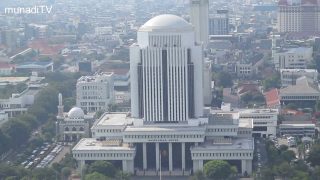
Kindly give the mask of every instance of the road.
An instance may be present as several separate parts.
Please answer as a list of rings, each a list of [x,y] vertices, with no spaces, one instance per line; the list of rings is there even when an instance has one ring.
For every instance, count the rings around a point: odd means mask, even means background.
[[[262,167],[266,164],[268,159],[267,156],[265,141],[264,139],[260,138],[255,138],[255,145],[254,160],[253,165],[254,171],[255,169],[258,175]]]

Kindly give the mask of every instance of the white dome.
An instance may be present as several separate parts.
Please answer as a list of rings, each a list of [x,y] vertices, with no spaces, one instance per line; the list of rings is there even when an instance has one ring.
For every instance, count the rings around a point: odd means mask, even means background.
[[[82,109],[77,107],[73,107],[68,113],[68,118],[75,119],[80,119],[84,118],[84,114],[85,115]]]
[[[169,14],[165,14],[154,17],[145,23],[145,24],[140,27],[139,31],[188,31],[193,30],[193,28],[191,24],[182,18],[178,16]]]

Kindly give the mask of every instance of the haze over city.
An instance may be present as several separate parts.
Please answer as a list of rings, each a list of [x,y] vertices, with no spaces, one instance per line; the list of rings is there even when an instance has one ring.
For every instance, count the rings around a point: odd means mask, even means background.
[[[319,76],[320,62],[320,0],[137,0],[1,0],[0,5],[0,180],[79,180],[151,180],[155,179],[172,180],[246,179],[269,180],[275,179],[288,180],[317,180],[320,176],[320,143],[319,138],[320,100]]]

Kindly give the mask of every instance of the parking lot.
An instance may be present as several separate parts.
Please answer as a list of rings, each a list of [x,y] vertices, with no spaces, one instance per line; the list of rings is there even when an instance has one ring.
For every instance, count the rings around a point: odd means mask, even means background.
[[[40,168],[47,167],[62,150],[63,150],[64,146],[59,144],[53,143],[49,144],[51,143],[46,142],[41,146],[34,149],[31,153],[25,152],[19,155],[23,156],[27,155],[27,158],[23,159],[20,165],[28,169],[36,168]]]

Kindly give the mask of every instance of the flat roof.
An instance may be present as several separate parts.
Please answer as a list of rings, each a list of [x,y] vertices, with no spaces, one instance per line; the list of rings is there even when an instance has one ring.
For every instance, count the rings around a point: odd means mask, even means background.
[[[99,126],[124,126],[128,124],[131,124],[133,120],[131,118],[127,117],[127,113],[106,113],[102,115],[93,126],[92,128],[97,128]]]
[[[17,83],[24,82],[30,79],[28,78],[30,77],[0,77],[0,83],[8,83],[6,82],[11,83]]]
[[[252,128],[253,126],[253,120],[251,119],[239,119],[239,127],[244,128]]]
[[[207,140],[202,144],[198,145],[200,146],[192,147],[192,150],[253,150],[254,148],[253,138],[234,138],[236,139],[232,139],[232,144],[215,144],[214,145],[213,140]]]
[[[96,139],[92,138],[82,138],[74,147],[72,150],[73,151],[83,151],[87,150],[88,151],[102,150],[106,150],[123,151],[128,151],[135,150],[135,148],[134,147],[130,147],[129,145],[125,143],[121,143],[116,145],[107,141],[97,141]]]
[[[201,132],[205,133],[205,127],[203,126],[194,126],[182,125],[178,126],[170,125],[157,125],[159,126],[151,125],[144,125],[143,127],[141,126],[128,126],[125,130],[125,132],[193,132],[198,131],[196,132]]]
[[[269,113],[278,113],[280,112],[276,109],[241,109],[240,111],[239,109],[239,114],[250,113],[250,114],[254,114]]]
[[[283,127],[315,127],[315,124],[280,124],[279,128],[280,126],[280,128]]]

